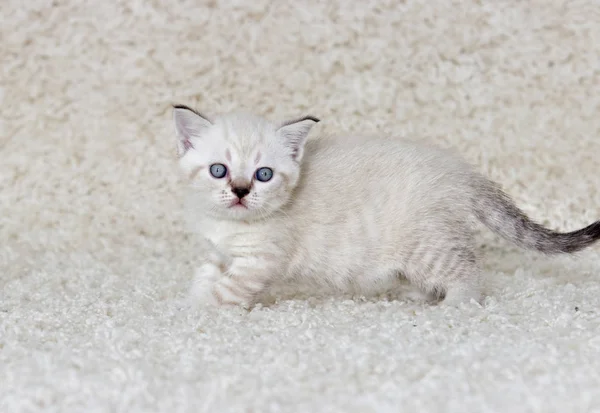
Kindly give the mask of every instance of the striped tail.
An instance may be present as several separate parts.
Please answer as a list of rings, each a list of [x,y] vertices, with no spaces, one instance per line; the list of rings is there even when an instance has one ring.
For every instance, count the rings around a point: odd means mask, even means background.
[[[483,224],[496,233],[520,247],[526,249],[536,250],[546,254],[573,253],[581,250],[593,244],[600,239],[600,220],[584,228],[570,232],[562,233],[547,228],[531,220],[524,212],[520,210],[506,193],[502,191],[498,185],[488,180],[479,183],[475,191],[476,196],[472,203],[475,215]]]

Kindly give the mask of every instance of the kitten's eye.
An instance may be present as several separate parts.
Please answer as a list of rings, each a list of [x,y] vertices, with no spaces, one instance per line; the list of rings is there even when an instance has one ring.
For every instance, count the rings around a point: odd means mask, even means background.
[[[266,182],[272,179],[273,175],[273,170],[270,168],[266,167],[262,167],[257,170],[255,176],[256,174],[256,179],[262,182]]]
[[[227,169],[225,165],[221,164],[214,164],[210,166],[210,172],[212,176],[218,179],[225,177],[227,173]]]

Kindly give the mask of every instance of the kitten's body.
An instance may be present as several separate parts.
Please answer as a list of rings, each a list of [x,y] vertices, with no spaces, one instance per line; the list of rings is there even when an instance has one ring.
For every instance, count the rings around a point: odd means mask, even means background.
[[[500,234],[525,247],[535,248],[544,252],[556,252],[582,248],[600,237],[600,223],[593,224],[586,234],[556,234],[529,221],[494,184],[477,174],[464,162],[442,150],[396,139],[336,138],[304,142],[310,128],[303,119],[299,130],[294,122],[279,127],[265,123],[253,129],[253,122],[260,124],[265,120],[245,115],[229,115],[198,127],[186,135],[185,125],[178,126],[179,136],[189,140],[190,151],[180,145],[181,162],[185,172],[193,175],[192,182],[212,163],[230,158],[232,176],[227,184],[207,175],[201,177],[204,187],[192,193],[192,208],[198,206],[193,222],[207,241],[206,261],[198,268],[193,296],[201,303],[251,305],[274,281],[289,278],[308,278],[348,292],[376,292],[379,285],[402,275],[426,292],[445,297],[445,302],[453,304],[480,298],[478,258],[473,243],[473,224],[476,217]],[[229,191],[213,185],[222,183],[225,188],[242,179],[250,180],[252,170],[266,163],[282,176],[272,184],[253,181],[247,198],[248,208],[223,206],[223,211],[214,208]],[[201,151],[202,144],[211,155],[203,159],[188,152]],[[289,146],[286,138],[303,138]],[[188,121],[196,119],[189,113],[180,112]],[[207,199],[214,196],[215,202],[207,204]],[[190,111],[183,106],[175,111]]]

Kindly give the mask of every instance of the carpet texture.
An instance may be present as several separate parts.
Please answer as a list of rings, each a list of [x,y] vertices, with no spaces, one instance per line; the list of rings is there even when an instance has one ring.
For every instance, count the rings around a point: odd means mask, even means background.
[[[574,257],[545,257],[518,250],[483,230],[477,238],[484,252],[487,294],[484,305],[449,309],[412,299],[404,287],[383,297],[282,295],[250,312],[239,310],[182,311],[177,303],[188,286],[197,256],[194,239],[182,229],[182,184],[176,166],[170,104],[178,101],[211,113],[244,107],[276,119],[312,113],[323,120],[310,135],[356,133],[392,135],[422,139],[456,150],[504,187],[533,218],[560,230],[575,229],[600,218],[600,5],[597,1],[293,0],[170,1],[2,0],[0,12],[0,412],[483,412],[600,412],[600,247],[595,247]]]

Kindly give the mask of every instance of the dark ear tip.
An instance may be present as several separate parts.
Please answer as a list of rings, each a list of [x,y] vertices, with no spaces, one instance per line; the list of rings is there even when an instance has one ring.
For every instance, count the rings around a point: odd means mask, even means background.
[[[188,110],[194,112],[196,112],[193,109],[185,105],[181,104],[172,104],[173,109],[177,109]]]
[[[186,105],[180,104],[173,104],[172,107],[173,107],[173,111],[180,110],[187,110],[200,117],[207,121],[207,122],[212,123],[212,122],[209,118],[198,111]]]

